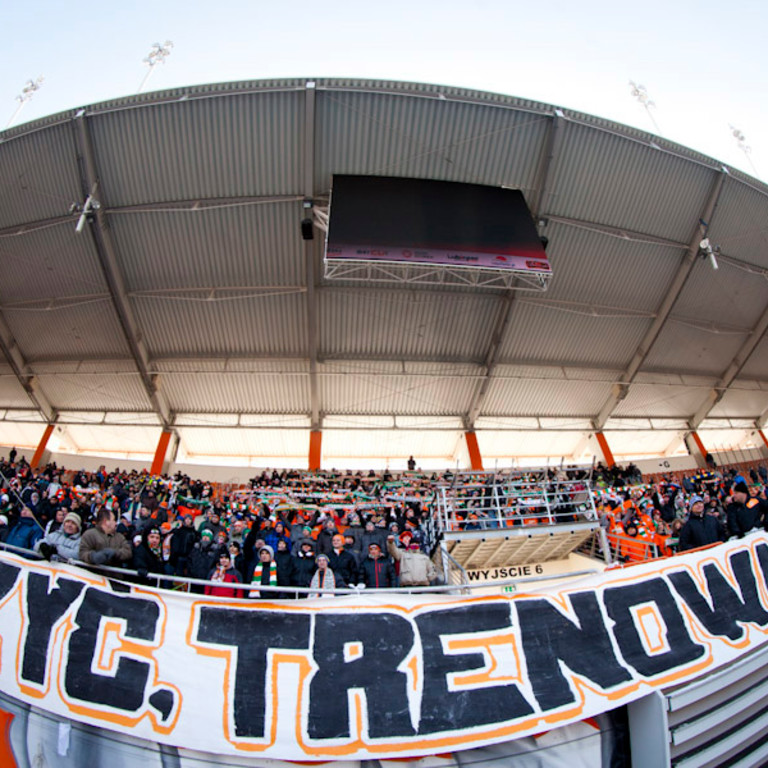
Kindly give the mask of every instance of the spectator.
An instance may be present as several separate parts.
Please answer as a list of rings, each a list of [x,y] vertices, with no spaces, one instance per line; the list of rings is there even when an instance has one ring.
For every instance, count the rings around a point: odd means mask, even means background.
[[[38,543],[39,552],[48,560],[55,558],[66,560],[78,558],[81,535],[81,522],[79,516],[70,512],[64,518],[60,527],[46,534],[43,540]]]
[[[33,513],[30,508],[25,505],[21,510],[20,516],[16,524],[11,527],[6,537],[6,544],[28,550],[33,550],[37,541],[43,536],[43,530],[35,518]]]
[[[374,542],[369,545],[368,550],[368,556],[362,561],[358,577],[360,582],[365,586],[369,588],[381,588],[394,587],[398,586],[396,574],[392,562],[387,558],[383,558],[379,544]]]
[[[692,496],[691,501],[691,511],[688,519],[680,531],[678,548],[679,552],[704,546],[725,540],[725,531],[722,524],[715,516],[704,514],[705,507],[703,499],[699,496]]]
[[[274,556],[277,569],[277,580],[278,586],[290,587],[291,583],[293,567],[293,558],[291,555],[289,546],[286,540],[281,539],[278,543]],[[275,595],[276,598],[282,599],[286,599],[291,596],[289,592],[282,592]]]
[[[222,586],[223,584],[242,583],[237,571],[232,566],[230,556],[227,551],[223,551],[219,554],[218,563],[208,574],[208,580],[217,583],[205,585],[205,594],[212,596],[233,598],[242,597],[242,591],[229,587]]]
[[[334,572],[329,566],[329,556],[321,553],[317,555],[315,562],[317,569],[311,579],[310,588],[317,591],[309,593],[309,597],[332,597],[336,584]],[[325,590],[331,590],[329,593]]]
[[[259,560],[254,569],[253,576],[251,580],[252,585],[275,587],[278,586],[277,575],[277,565],[274,559],[274,552],[271,547],[265,544],[260,549],[258,553]],[[274,599],[276,593],[270,590],[266,590],[262,593],[259,589],[250,590],[249,597]]]
[[[329,561],[329,565],[331,569],[337,586],[342,587],[346,587],[357,582],[357,564],[354,555],[345,548],[344,537],[340,534],[335,534],[332,540],[332,550],[327,556]]]
[[[740,539],[747,533],[757,528],[759,521],[759,507],[748,508],[746,504],[749,493],[746,483],[742,480],[733,485],[732,500],[726,508],[726,515],[729,534]]]
[[[131,544],[121,534],[116,531],[117,522],[112,511],[102,507],[98,513],[95,526],[85,532],[81,537],[79,551],[79,560],[85,563],[95,565],[122,566],[131,560],[132,556]]]
[[[191,515],[183,515],[181,526],[175,529],[171,541],[171,548],[169,562],[173,573],[178,576],[183,576],[188,575],[188,559],[200,537],[194,526],[194,521]]]
[[[159,586],[159,582],[155,579],[150,579],[148,574],[164,574],[165,572],[162,556],[162,540],[161,531],[156,527],[145,529],[141,535],[140,543],[133,551],[133,567],[138,572],[140,583]]]
[[[389,553],[399,565],[399,585],[404,587],[417,586],[427,586],[436,579],[437,573],[433,563],[427,555],[420,552],[419,545],[417,541],[411,541],[407,549],[401,549],[396,546],[394,536],[388,536],[387,547]]]
[[[291,582],[293,586],[302,587],[310,587],[312,577],[316,568],[314,546],[312,541],[304,541],[298,554],[293,559],[292,578]],[[298,596],[305,599],[306,593],[302,593]]]

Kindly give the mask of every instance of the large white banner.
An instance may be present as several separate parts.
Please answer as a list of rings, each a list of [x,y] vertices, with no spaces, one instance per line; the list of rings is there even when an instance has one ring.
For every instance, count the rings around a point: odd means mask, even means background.
[[[369,591],[358,597],[291,601],[227,600],[121,585],[67,566],[32,562],[7,554],[0,554],[0,688],[6,694],[58,715],[163,743],[225,755],[248,755],[295,760],[341,760],[412,756],[460,750],[534,734],[587,718],[647,694],[650,690],[683,682],[725,663],[764,641],[768,632],[768,536],[762,533],[703,551],[616,570],[554,590],[494,596],[407,597]]]

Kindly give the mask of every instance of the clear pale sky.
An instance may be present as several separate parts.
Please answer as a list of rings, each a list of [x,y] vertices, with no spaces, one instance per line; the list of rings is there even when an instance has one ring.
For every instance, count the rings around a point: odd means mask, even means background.
[[[436,83],[510,94],[585,112],[657,132],[643,107],[630,96],[628,80],[644,84],[656,105],[652,111],[662,135],[764,179],[768,178],[768,66],[765,53],[768,3],[750,0],[734,5],[708,0],[649,0],[643,3],[552,0],[546,3],[493,0],[390,0],[386,2],[221,0],[203,3],[196,0],[130,0],[89,4],[45,0],[0,0],[0,131],[5,127],[18,105],[14,99],[28,80],[44,76],[43,86],[17,117],[15,125],[63,110],[135,93],[148,69],[142,62],[154,42],[174,41],[174,48],[166,63],[155,68],[145,91],[202,83],[285,77],[362,77]],[[748,160],[730,133],[729,123],[741,129],[753,151]]]

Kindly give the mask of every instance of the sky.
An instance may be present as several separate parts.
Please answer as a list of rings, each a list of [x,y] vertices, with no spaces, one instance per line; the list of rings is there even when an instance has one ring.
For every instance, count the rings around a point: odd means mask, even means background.
[[[745,0],[737,6],[709,0],[648,0],[643,3],[551,0],[545,4],[507,0],[389,0],[385,3],[344,0],[273,2],[258,0],[150,0],[126,0],[86,6],[53,0],[0,0],[0,130],[4,129],[18,107],[16,99],[27,81],[43,76],[41,88],[16,116],[14,126],[68,109],[136,93],[149,68],[142,62],[155,42],[173,41],[171,56],[152,71],[145,92],[203,83],[293,77],[355,77],[444,84],[517,96],[595,115],[664,136],[768,181],[768,67],[764,55],[768,2]],[[630,95],[629,80],[644,85],[655,106],[648,111]],[[745,155],[732,135],[729,124],[741,130],[751,151]]]

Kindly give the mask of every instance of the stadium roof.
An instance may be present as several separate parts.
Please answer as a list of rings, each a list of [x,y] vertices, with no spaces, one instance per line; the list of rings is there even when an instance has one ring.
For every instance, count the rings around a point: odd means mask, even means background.
[[[181,457],[243,457],[305,463],[310,428],[322,428],[324,463],[413,455],[447,463],[461,453],[463,430],[475,428],[484,457],[584,456],[594,430],[605,430],[616,456],[673,453],[691,428],[709,435],[712,448],[726,441],[748,443],[768,417],[768,186],[706,156],[643,132],[569,110],[505,96],[432,85],[358,80],[303,79],[206,85],[130,97],[65,112],[0,133],[0,429],[5,443],[37,444],[43,422],[56,422],[59,450],[152,455],[163,426],[179,435]],[[303,241],[300,225],[309,199],[321,212],[327,204],[333,173],[419,177],[522,189],[547,248],[554,276],[547,292],[438,285],[329,281],[323,275],[323,235]],[[717,270],[699,245],[705,236],[715,251]]]

